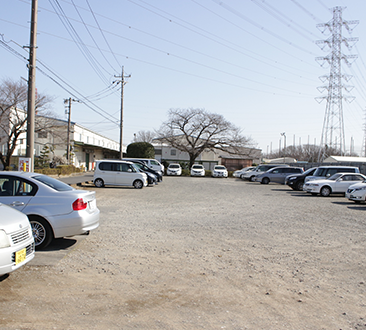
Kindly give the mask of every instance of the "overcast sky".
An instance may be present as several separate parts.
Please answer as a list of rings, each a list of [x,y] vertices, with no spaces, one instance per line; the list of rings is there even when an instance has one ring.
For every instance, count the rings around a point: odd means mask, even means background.
[[[357,97],[352,103],[343,103],[346,148],[349,152],[353,139],[354,151],[360,155],[364,137],[366,100],[366,1],[361,0],[119,0],[39,0],[37,54],[39,70],[36,75],[37,92],[56,97],[51,108],[60,118],[65,119],[64,99],[71,97],[87,103],[73,103],[71,120],[119,142],[120,85],[113,84],[124,66],[127,83],[124,88],[124,144],[129,144],[137,131],[158,129],[167,116],[169,108],[203,108],[209,112],[222,114],[225,118],[241,128],[243,134],[252,138],[264,153],[284,147],[284,137],[280,135],[285,132],[287,145],[320,143],[326,102],[318,103],[314,98],[328,95],[316,89],[324,84],[318,77],[329,74],[329,65],[320,65],[314,58],[328,56],[329,50],[322,50],[315,42],[331,37],[322,33],[317,25],[329,22],[333,16],[332,7],[343,6],[343,21],[360,21],[351,34],[344,28],[344,38],[358,37],[359,41],[350,51],[343,45],[344,54],[359,55],[350,68],[344,63],[341,71],[354,77],[345,84],[354,86],[352,92],[343,94]],[[21,47],[29,44],[31,0],[2,1],[0,16],[0,37],[13,51],[0,44],[0,79],[17,80],[28,77],[26,62],[22,57],[28,57],[26,50]]]

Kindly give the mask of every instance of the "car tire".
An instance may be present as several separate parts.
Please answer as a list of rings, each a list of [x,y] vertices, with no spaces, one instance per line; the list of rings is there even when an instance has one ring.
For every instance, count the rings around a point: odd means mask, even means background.
[[[43,249],[47,247],[51,242],[53,240],[54,236],[52,229],[48,222],[44,219],[40,217],[34,216],[29,216],[29,220],[31,225],[36,249]]]
[[[143,187],[143,182],[140,180],[135,180],[133,183],[134,188],[138,189],[142,189]]]
[[[302,181],[300,181],[296,183],[296,190],[300,191],[304,190],[303,189],[304,182]]]
[[[98,178],[99,179],[94,180],[94,184],[97,188],[101,188],[104,187],[104,181],[102,179]]]
[[[331,193],[331,188],[329,186],[325,186],[323,187],[322,187],[320,191],[320,195],[323,197],[328,197]]]
[[[255,180],[255,176],[251,176],[249,180],[250,182],[254,182]]]
[[[241,179],[243,180],[245,178],[243,173],[242,175],[241,173],[240,178]]]
[[[268,184],[270,182],[269,178],[266,177],[261,180],[261,184]]]

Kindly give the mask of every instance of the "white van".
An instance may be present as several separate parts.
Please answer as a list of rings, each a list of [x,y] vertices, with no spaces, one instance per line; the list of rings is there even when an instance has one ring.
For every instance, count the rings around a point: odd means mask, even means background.
[[[148,186],[147,175],[139,170],[133,163],[127,161],[121,160],[97,160],[96,163],[93,181],[95,186],[99,188],[108,185],[113,185],[132,186],[138,189]]]
[[[139,161],[143,162],[150,168],[156,171],[160,171],[160,172],[164,173],[164,165],[163,165],[158,161],[156,159],[138,158],[123,158],[124,161]]]

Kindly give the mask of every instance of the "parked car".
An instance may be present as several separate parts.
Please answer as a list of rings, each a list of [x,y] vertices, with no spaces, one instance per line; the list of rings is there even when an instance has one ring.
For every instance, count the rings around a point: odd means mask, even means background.
[[[244,174],[249,171],[251,171],[255,169],[255,167],[251,167],[253,166],[249,167],[246,167],[240,170],[237,170],[233,172],[233,177],[244,179]]]
[[[267,184],[271,182],[284,184],[285,182],[286,177],[290,174],[294,174],[295,173],[300,174],[304,173],[303,168],[299,167],[280,166],[271,169],[263,173],[258,175],[255,177],[255,181],[263,184]]]
[[[359,173],[337,173],[327,179],[309,181],[304,184],[303,190],[314,195],[319,194],[324,197],[328,197],[331,194],[336,193],[340,193],[345,194],[347,190],[351,185],[365,181],[366,177]]]
[[[227,178],[228,176],[228,172],[225,166],[221,165],[215,165],[211,175],[213,177],[223,177]]]
[[[285,184],[292,188],[293,190],[302,191],[303,189],[304,182],[306,177],[309,176],[313,175],[317,167],[313,167],[305,171],[304,173],[300,174],[292,174],[287,176],[285,180]]]
[[[191,166],[190,175],[193,176],[205,176],[205,169],[203,165],[199,164],[195,164]]]
[[[256,176],[261,174],[275,167],[282,166],[290,167],[288,166],[290,165],[282,164],[261,164],[263,165],[258,165],[255,169],[255,170],[244,173],[243,178],[252,182],[254,182]]]
[[[182,173],[182,169],[180,165],[181,164],[175,163],[170,163],[167,169],[167,175],[171,175],[180,176]]]
[[[96,195],[94,191],[78,190],[58,180],[45,175],[29,172],[7,172],[0,172],[0,202],[4,204],[9,205],[27,215],[31,225],[35,242],[36,248],[44,248],[51,242],[53,238],[59,238],[87,233],[92,230],[96,229],[99,225],[99,216],[100,212],[96,204]]]
[[[356,203],[366,202],[366,181],[364,181],[352,185],[348,187],[348,188],[345,195],[348,199],[353,201]]]
[[[157,171],[147,166],[144,162],[140,161],[130,161],[133,163],[139,168],[142,169],[145,173],[148,172],[154,174],[157,178],[157,182],[161,182],[163,179],[163,173],[161,171]]]
[[[145,164],[137,162],[133,162],[135,166],[139,169],[139,171],[146,174],[147,176],[148,185],[153,185],[157,184],[158,180],[157,175],[153,173],[153,172],[157,173],[155,171],[147,167]]]
[[[338,173],[360,173],[359,169],[358,167],[346,166],[321,166],[316,169],[316,170],[312,176],[307,176],[305,179],[305,183],[309,181],[325,179],[331,177],[333,174]]]
[[[120,160],[97,160],[95,168],[93,181],[95,186],[98,188],[105,187],[103,186],[108,185],[133,186],[134,188],[141,189],[148,185],[147,175],[143,173],[131,162]]]
[[[32,233],[32,229],[27,216],[21,212],[16,210],[9,206],[0,203],[0,215],[1,213],[0,222],[0,276],[7,274],[14,271],[27,263],[33,259],[35,254],[35,248],[34,239]]]
[[[162,165],[159,161],[155,159],[141,158],[123,158],[124,161],[130,161],[132,162],[137,161],[145,163],[148,167],[156,171],[160,171],[160,172],[164,173],[164,165]]]

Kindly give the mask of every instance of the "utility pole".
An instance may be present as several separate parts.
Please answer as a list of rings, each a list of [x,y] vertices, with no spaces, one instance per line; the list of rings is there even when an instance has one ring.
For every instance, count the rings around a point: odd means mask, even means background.
[[[115,78],[120,78],[121,80],[120,82],[122,83],[121,88],[121,98],[120,117],[120,153],[119,158],[122,159],[123,159],[123,108],[124,90],[124,85],[128,82],[125,82],[124,78],[130,78],[131,76],[132,75],[125,76],[124,73],[124,66],[122,66],[122,72],[121,76],[115,76]]]
[[[323,76],[319,78],[324,82],[328,80],[328,85],[319,87],[318,90],[321,92],[328,90],[328,96],[315,98],[320,102],[325,98],[327,102],[322,132],[320,149],[318,161],[322,161],[327,155],[326,149],[330,148],[335,149],[344,155],[345,151],[345,141],[342,103],[343,99],[348,100],[354,98],[342,96],[343,89],[349,92],[353,86],[345,86],[341,80],[349,81],[352,76],[342,75],[341,64],[343,59],[348,66],[352,65],[348,60],[358,58],[354,55],[344,55],[342,52],[342,42],[350,50],[354,42],[357,42],[358,38],[345,38],[342,36],[343,26],[351,33],[350,25],[357,25],[359,21],[346,21],[342,19],[343,7],[333,7],[333,18],[330,22],[323,24],[318,24],[317,27],[322,29],[323,34],[327,29],[332,33],[331,37],[325,40],[315,42],[323,49],[328,46],[332,52],[325,57],[318,57],[316,60],[330,63],[330,72],[329,76]]]
[[[69,104],[67,105],[68,111],[67,109],[68,119],[67,138],[67,149],[66,156],[68,164],[69,166],[70,164],[70,154],[71,150],[70,141],[71,123],[71,105],[72,101],[76,102],[80,102],[81,101],[74,99],[70,98],[68,99],[64,99],[64,104]]]
[[[36,48],[37,26],[37,22],[38,0],[32,0],[31,19],[30,43],[29,47],[28,80],[28,91],[27,114],[27,134],[26,157],[30,159],[29,170],[31,173],[34,169],[34,144],[35,122],[35,84],[36,62]]]

